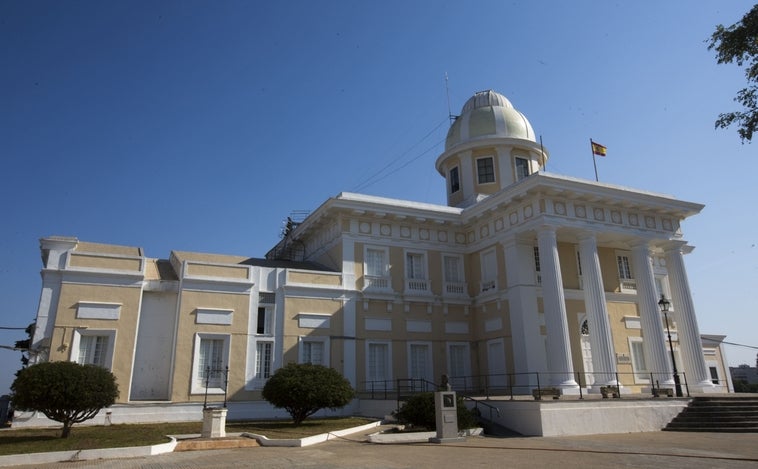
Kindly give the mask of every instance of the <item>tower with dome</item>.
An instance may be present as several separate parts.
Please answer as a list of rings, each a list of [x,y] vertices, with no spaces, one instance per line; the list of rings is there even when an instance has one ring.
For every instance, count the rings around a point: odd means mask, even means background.
[[[73,237],[42,238],[43,284],[33,344],[36,360],[71,360],[102,365],[114,371],[123,389],[114,413],[134,422],[157,414],[189,419],[207,397],[229,396],[229,419],[282,416],[261,398],[261,389],[271,374],[287,363],[308,362],[332,367],[342,373],[357,389],[359,398],[344,412],[380,416],[390,412],[400,391],[432,390],[445,374],[452,388],[473,398],[527,396],[537,387],[558,388],[564,396],[599,396],[601,388],[614,386],[624,395],[649,396],[653,388],[674,388],[673,371],[658,302],[662,295],[670,301],[676,363],[690,393],[717,393],[731,390],[723,350],[717,342],[702,342],[683,257],[692,250],[680,228],[683,220],[700,212],[704,206],[665,195],[542,172],[549,154],[538,142],[529,120],[502,95],[491,90],[474,93],[451,125],[435,167],[446,183],[447,206],[343,192],[323,202],[303,220],[290,226],[282,240],[262,258],[176,251],[163,258],[147,257],[142,248],[85,242]],[[616,431],[633,431],[619,417]],[[500,422],[518,431],[519,421]],[[228,369],[228,376],[211,371]]]

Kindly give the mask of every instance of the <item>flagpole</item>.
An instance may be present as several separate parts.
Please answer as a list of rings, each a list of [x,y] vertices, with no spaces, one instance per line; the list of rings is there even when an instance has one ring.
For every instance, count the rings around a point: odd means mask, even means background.
[[[596,182],[599,182],[597,169],[596,162],[593,140],[590,138],[591,150],[593,161],[594,170],[595,172]]]

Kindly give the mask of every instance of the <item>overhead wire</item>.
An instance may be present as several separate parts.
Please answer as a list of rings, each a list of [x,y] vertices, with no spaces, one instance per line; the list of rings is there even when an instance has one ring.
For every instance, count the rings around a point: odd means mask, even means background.
[[[355,192],[359,192],[373,185],[398,171],[432,150],[445,139],[435,142],[433,146],[425,150],[420,154],[415,156],[404,164],[384,174],[382,174],[394,165],[431,136],[435,132],[447,122],[447,119],[444,119],[437,124],[420,139],[381,168],[354,186],[351,190]]]

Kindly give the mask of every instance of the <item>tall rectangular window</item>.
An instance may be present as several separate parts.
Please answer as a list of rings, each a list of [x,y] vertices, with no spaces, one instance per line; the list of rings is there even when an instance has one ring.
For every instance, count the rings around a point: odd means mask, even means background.
[[[270,310],[265,307],[259,307],[257,315],[256,332],[258,334],[262,334],[269,335],[272,333],[271,328],[271,317]]]
[[[214,388],[221,388],[223,384],[225,372],[225,365],[224,360],[225,350],[225,340],[221,339],[202,338],[200,341],[199,368],[198,378],[200,381],[197,386],[204,387]]]
[[[109,348],[109,341],[110,337],[107,335],[81,335],[79,342],[79,352],[77,360],[77,363],[82,364],[93,364],[102,367],[106,367],[106,359]]]
[[[483,158],[476,159],[477,168],[478,182],[479,184],[490,183],[495,182],[494,161],[492,157],[487,157]]]
[[[460,185],[459,168],[456,166],[450,170],[449,174],[450,186],[450,193],[454,193],[460,190]]]
[[[366,274],[370,276],[379,277],[383,277],[387,275],[386,251],[382,249],[367,248],[366,253]]]
[[[366,381],[386,381],[391,379],[389,366],[389,344],[385,343],[367,343],[367,372]]]
[[[323,359],[324,353],[324,343],[320,341],[301,341],[302,353],[301,363],[310,363],[316,365],[324,365]]]
[[[457,283],[463,282],[461,260],[458,256],[453,256],[445,255],[443,257],[444,261],[444,273],[446,282]]]
[[[406,253],[406,272],[407,278],[412,279],[426,279],[425,266],[425,255],[418,253]]]
[[[228,365],[229,353],[231,336],[227,334],[196,333],[194,340],[194,351],[192,360],[191,393],[196,394],[203,393],[218,394],[225,393],[226,369]]]
[[[618,255],[617,258],[618,271],[620,279],[629,280],[633,279],[630,261],[628,256],[622,255]]]
[[[524,158],[516,157],[515,160],[515,166],[516,180],[518,181],[527,177],[530,175],[529,160]]]
[[[630,338],[630,347],[633,370],[635,374],[636,381],[642,381],[646,382],[650,380],[648,376],[643,347],[643,342],[640,340],[636,340],[632,341]]]
[[[481,260],[482,280],[481,291],[487,291],[496,289],[497,271],[497,266],[496,251],[493,249],[482,253],[480,258]]]
[[[272,356],[273,342],[268,342],[258,341],[256,344],[256,356],[255,379],[262,380],[268,379],[270,377],[272,369]]]
[[[421,379],[429,381],[433,381],[431,366],[431,362],[430,345],[426,344],[412,343],[409,346],[409,377],[415,379]]]
[[[454,379],[455,382],[463,383],[465,378],[468,374],[469,367],[468,366],[468,345],[464,344],[449,344],[448,349],[448,368],[450,377]]]

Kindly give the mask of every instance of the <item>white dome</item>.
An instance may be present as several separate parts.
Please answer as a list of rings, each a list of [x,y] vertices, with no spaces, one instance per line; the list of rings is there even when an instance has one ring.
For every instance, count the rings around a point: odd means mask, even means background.
[[[523,139],[533,142],[537,142],[530,123],[524,115],[515,109],[509,100],[504,96],[492,90],[478,92],[465,103],[459,116],[451,126],[448,132],[445,147],[446,151],[460,144],[473,140],[488,138],[508,138]]]

